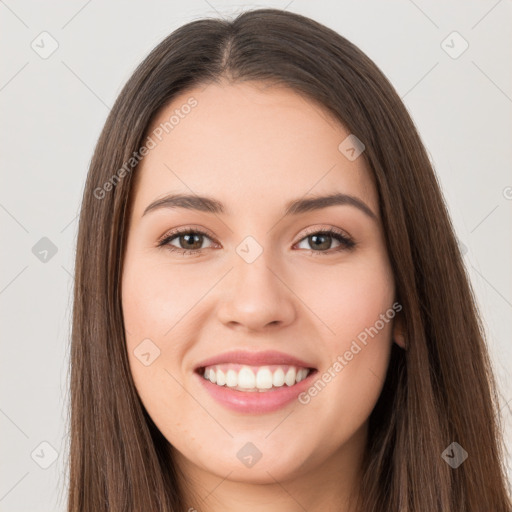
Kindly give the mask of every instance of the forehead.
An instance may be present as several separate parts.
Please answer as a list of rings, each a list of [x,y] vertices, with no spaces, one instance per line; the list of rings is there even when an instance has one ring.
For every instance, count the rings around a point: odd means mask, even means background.
[[[146,154],[137,169],[134,211],[140,214],[148,203],[171,192],[192,193],[217,197],[234,213],[252,206],[268,208],[272,205],[280,206],[292,198],[335,191],[355,195],[365,201],[375,213],[379,211],[372,177],[363,156],[351,161],[339,149],[340,144],[351,134],[331,113],[317,103],[289,88],[272,86],[258,81],[233,84],[212,84],[196,87],[181,93],[159,112],[149,127],[147,134],[155,143],[155,147]]]

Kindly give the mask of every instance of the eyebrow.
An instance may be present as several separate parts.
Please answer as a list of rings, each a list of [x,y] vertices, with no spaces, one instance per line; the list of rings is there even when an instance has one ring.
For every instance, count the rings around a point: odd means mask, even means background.
[[[296,215],[337,205],[347,205],[357,208],[373,220],[377,220],[377,215],[360,199],[354,196],[341,193],[334,193],[329,195],[298,199],[288,202],[285,207],[285,212],[284,216]],[[204,196],[181,194],[170,194],[149,204],[145,209],[142,215],[143,216],[152,211],[164,208],[179,208],[217,214],[222,214],[226,211],[224,205],[219,201],[213,198]]]

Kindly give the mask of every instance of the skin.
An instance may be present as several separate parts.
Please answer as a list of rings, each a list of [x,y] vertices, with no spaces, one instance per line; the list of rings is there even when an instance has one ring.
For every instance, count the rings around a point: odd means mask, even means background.
[[[306,360],[322,373],[347,351],[357,335],[375,323],[395,302],[395,284],[385,245],[376,189],[363,156],[350,162],[337,148],[350,132],[320,106],[290,89],[251,82],[236,85],[223,82],[184,91],[159,113],[150,129],[165,121],[192,96],[199,102],[144,158],[137,170],[122,277],[122,305],[127,337],[127,349],[134,383],[146,410],[172,447],[173,456],[186,478],[187,506],[202,511],[289,511],[352,511],[347,499],[358,488],[361,460],[367,437],[367,420],[381,392],[393,339],[403,347],[400,316],[391,321],[306,405],[294,401],[275,413],[243,414],[223,408],[203,389],[193,369],[203,360],[232,349],[278,350]],[[339,205],[283,218],[285,205],[289,200],[336,192],[357,196],[376,214],[376,221],[351,205]],[[142,215],[147,205],[172,192],[212,196],[224,204],[227,212],[219,214],[182,209],[161,209]],[[176,227],[192,227],[211,232],[195,245],[203,249],[199,255],[180,255],[156,244]],[[307,236],[328,228],[337,228],[357,242],[356,249],[336,251],[341,244],[332,237],[317,251]],[[250,234],[264,250],[254,262],[248,263],[235,252],[238,245]],[[160,355],[147,367],[132,352],[147,337],[160,349]],[[249,441],[263,454],[253,467],[245,467],[235,454]],[[187,241],[178,235],[170,244],[174,248],[186,247]]]

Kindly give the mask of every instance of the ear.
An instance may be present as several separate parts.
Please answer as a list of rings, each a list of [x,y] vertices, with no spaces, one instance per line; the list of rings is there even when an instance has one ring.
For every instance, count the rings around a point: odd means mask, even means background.
[[[393,334],[392,338],[395,343],[403,349],[405,350],[406,348],[405,338],[405,334],[403,322],[403,317],[401,312],[398,312],[394,319],[393,328]]]

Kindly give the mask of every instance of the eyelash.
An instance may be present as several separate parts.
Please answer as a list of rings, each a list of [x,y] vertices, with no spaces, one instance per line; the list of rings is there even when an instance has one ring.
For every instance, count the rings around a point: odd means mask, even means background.
[[[329,255],[343,251],[350,251],[354,249],[357,244],[349,237],[337,230],[330,228],[328,229],[310,229],[297,243],[301,242],[308,237],[312,235],[327,235],[339,241],[341,245],[333,250],[321,251],[307,250],[314,256],[320,256]],[[200,255],[205,249],[184,249],[176,247],[170,245],[170,242],[180,235],[188,234],[193,235],[203,235],[211,239],[213,238],[209,233],[199,229],[193,229],[189,227],[178,228],[165,236],[160,242],[159,240],[157,247],[164,247],[173,253],[177,253],[181,255]]]

